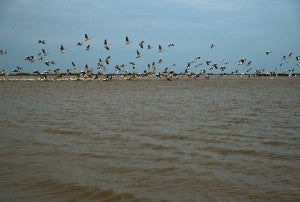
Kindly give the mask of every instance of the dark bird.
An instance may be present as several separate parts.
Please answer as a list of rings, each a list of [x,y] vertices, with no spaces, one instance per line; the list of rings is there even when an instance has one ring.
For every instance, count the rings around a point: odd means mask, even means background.
[[[90,50],[90,45],[87,45],[86,49],[87,51]]]
[[[210,49],[217,47],[216,46],[213,42],[210,46]]]
[[[267,56],[268,55],[271,54],[272,51],[269,50],[265,52]]]

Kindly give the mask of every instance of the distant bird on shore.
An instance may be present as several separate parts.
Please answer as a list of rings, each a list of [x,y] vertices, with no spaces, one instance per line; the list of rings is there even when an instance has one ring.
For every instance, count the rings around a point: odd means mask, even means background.
[[[298,62],[300,60],[300,56],[296,56],[295,60],[296,59]]]
[[[130,40],[129,40],[128,36],[126,36],[125,41],[126,44],[128,45],[132,43],[134,41]]]
[[[83,42],[77,42],[77,46],[82,46],[83,44]]]
[[[264,53],[267,55],[271,54],[271,52],[273,52],[269,50]]]
[[[211,44],[210,45],[210,49],[215,48],[217,46],[213,43]]]
[[[152,47],[149,43],[149,45],[147,45],[147,49],[152,49]]]
[[[90,45],[87,45],[86,49],[87,51],[90,50]]]
[[[110,44],[109,45],[106,38],[104,41],[104,48],[108,50],[110,50],[109,46]]]

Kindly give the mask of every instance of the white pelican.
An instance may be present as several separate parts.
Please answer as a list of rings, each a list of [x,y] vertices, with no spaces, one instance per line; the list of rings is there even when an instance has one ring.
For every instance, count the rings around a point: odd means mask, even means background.
[[[85,35],[85,41],[91,40],[90,39],[90,38],[86,33]]]
[[[107,56],[109,57],[106,57],[105,61],[108,66],[110,61],[111,56]]]
[[[45,40],[39,39],[41,40],[38,40],[39,45],[40,44],[44,44],[45,46]]]
[[[125,42],[127,45],[132,43],[134,41],[129,40],[128,36],[126,36],[125,41]]]
[[[161,46],[160,44],[159,46],[159,52],[163,52],[164,50]]]
[[[5,54],[7,54],[7,51],[6,50],[2,50],[1,48],[0,53],[0,55]]]
[[[72,66],[74,70],[75,68],[76,70],[77,66],[72,60]]]
[[[104,41],[104,48],[108,50],[110,50],[109,46],[110,44],[109,45],[106,38]]]
[[[141,41],[139,44],[139,45],[143,50],[144,45],[144,41]]]
[[[169,43],[171,44],[168,44],[169,49],[170,47],[174,47],[176,45],[173,43]]]
[[[137,53],[136,58],[140,58],[142,56],[138,50],[137,49]]]
[[[210,49],[215,48],[217,46],[213,43],[211,44],[210,45]]]
[[[61,53],[65,53],[66,51],[66,50],[62,44],[60,47],[60,51]]]

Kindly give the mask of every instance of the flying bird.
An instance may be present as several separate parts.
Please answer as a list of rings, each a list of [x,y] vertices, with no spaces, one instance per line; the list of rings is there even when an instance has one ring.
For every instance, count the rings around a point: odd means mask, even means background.
[[[129,40],[128,36],[126,36],[125,41],[125,42],[127,45],[132,43],[134,41]]]
[[[267,56],[268,55],[271,54],[272,51],[269,50],[265,52]]]
[[[213,43],[211,44],[210,45],[210,49],[215,48],[217,46]]]
[[[176,45],[173,43],[169,43],[171,44],[168,44],[169,49],[170,47],[174,47]]]
[[[209,66],[211,62],[212,61],[208,60],[206,62],[207,66]]]
[[[41,44],[45,45],[45,40],[40,39],[39,41],[38,39],[38,43]]]
[[[141,41],[139,44],[139,45],[143,50],[144,45],[144,41]]]
[[[6,50],[2,50],[1,48],[0,53],[0,55],[5,54],[7,54],[7,51]]]
[[[106,57],[105,61],[108,66],[111,58],[111,57],[112,56],[107,56],[109,57]]]
[[[110,44],[109,45],[106,38],[104,41],[104,48],[108,50],[110,50],[109,46]]]
[[[244,59],[243,57],[242,60],[241,58],[237,64],[240,65],[244,65],[246,61],[245,57]]]
[[[164,50],[161,46],[160,44],[159,46],[159,52],[163,52]]]
[[[86,33],[85,35],[85,41],[91,40],[90,39],[90,38]]]
[[[138,50],[137,49],[137,53],[136,58],[140,58],[142,56]]]
[[[60,51],[61,53],[65,53],[66,51],[66,50],[62,44],[60,47]]]
[[[73,61],[71,62],[72,64],[73,69],[76,69],[77,67],[77,66]]]

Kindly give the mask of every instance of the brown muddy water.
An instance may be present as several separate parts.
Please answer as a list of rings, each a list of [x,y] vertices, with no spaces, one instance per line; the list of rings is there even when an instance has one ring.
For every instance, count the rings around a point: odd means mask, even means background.
[[[300,201],[300,78],[232,78],[225,78],[160,81],[139,80],[131,81],[0,81],[0,150],[0,201],[181,201]]]

